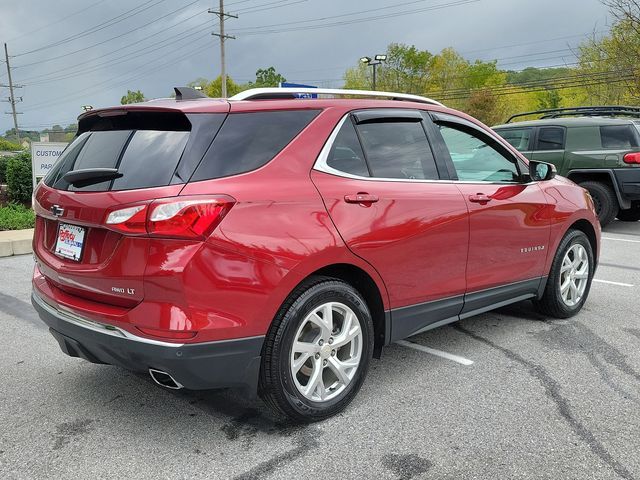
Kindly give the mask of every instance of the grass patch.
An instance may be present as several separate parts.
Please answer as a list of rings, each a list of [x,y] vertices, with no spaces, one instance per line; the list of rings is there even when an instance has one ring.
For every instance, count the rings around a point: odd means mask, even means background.
[[[22,205],[16,204],[8,204],[5,206],[0,208],[0,231],[5,230],[15,230],[33,228],[35,223],[35,214],[32,210]]]

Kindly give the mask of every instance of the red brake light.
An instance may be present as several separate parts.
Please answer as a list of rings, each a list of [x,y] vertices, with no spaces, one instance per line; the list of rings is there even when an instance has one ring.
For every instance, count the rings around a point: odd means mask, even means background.
[[[625,163],[630,164],[640,164],[640,152],[630,152],[632,153],[626,153],[623,159]]]
[[[147,205],[136,205],[130,207],[114,210],[109,213],[105,222],[108,227],[119,232],[126,234],[143,235],[147,233],[146,227]]]
[[[192,196],[190,197],[179,197],[154,201],[151,205],[147,223],[147,232],[153,236],[204,239],[211,234],[235,202],[233,198],[226,196]]]
[[[197,239],[204,240],[211,234],[235,202],[234,198],[224,195],[214,196],[195,196],[175,197],[157,200],[149,204],[136,205],[114,210],[108,214],[105,223],[109,228],[124,234],[135,235],[147,235],[161,237]]]

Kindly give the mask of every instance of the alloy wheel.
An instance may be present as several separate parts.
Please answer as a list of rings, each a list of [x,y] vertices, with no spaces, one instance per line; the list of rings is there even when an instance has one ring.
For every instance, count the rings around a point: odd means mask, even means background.
[[[578,304],[583,298],[588,282],[590,270],[589,259],[585,247],[577,242],[568,250],[563,259],[559,277],[561,298],[567,306],[572,307]]]
[[[335,302],[327,302],[313,309],[300,324],[293,341],[290,358],[290,369],[297,390],[307,399],[317,402],[324,402],[336,397],[351,383],[359,367],[363,348],[363,333],[359,319],[352,309],[343,303]]]

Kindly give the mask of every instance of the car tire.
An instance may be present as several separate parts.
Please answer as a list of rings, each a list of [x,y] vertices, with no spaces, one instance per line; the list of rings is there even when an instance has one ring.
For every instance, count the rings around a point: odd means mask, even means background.
[[[539,312],[545,315],[557,318],[568,318],[578,313],[584,304],[588,296],[595,268],[595,263],[593,249],[585,233],[578,230],[569,230],[561,242],[556,252],[542,297],[533,302]],[[586,261],[586,270],[583,268]]]
[[[610,223],[618,215],[619,209],[618,202],[614,191],[606,184],[595,181],[587,181],[579,184],[584,188],[588,190],[594,202],[595,207],[601,226],[604,227]]]
[[[283,415],[298,423],[307,423],[325,419],[343,410],[353,399],[359,390],[366,376],[374,346],[374,331],[372,318],[366,303],[357,290],[344,281],[332,277],[314,276],[305,281],[294,290],[279,310],[265,340],[259,383],[259,394],[268,406],[278,414]]]
[[[620,210],[618,213],[617,218],[622,221],[627,222],[634,222],[640,220],[640,202],[633,202],[630,209]]]

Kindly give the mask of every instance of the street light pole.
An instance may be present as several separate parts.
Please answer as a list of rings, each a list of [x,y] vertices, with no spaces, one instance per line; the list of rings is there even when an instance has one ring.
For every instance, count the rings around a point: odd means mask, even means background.
[[[372,90],[376,91],[376,69],[378,65],[387,60],[387,55],[377,54],[373,59],[369,57],[363,57],[359,60],[368,66],[372,67],[373,72]]]

